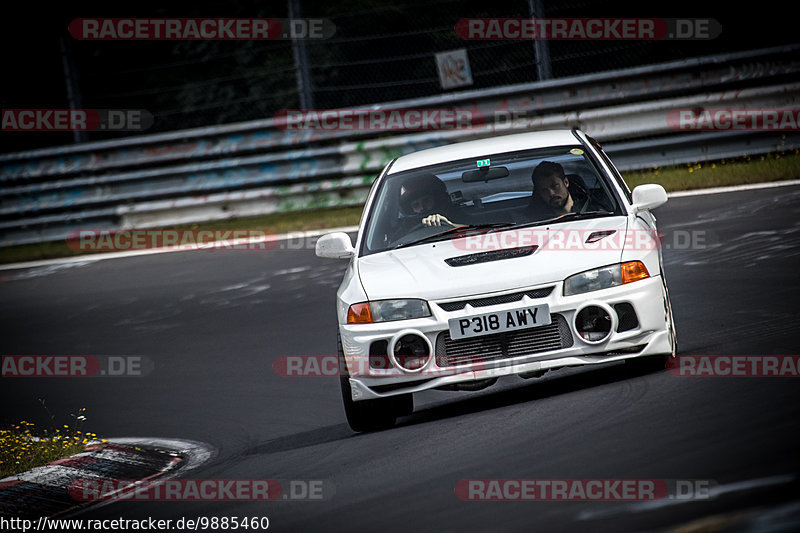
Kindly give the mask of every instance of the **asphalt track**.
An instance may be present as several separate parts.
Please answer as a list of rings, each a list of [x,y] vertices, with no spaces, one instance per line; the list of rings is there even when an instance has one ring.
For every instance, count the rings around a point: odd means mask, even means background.
[[[335,353],[334,295],[346,263],[316,258],[312,249],[266,251],[208,251],[171,253],[0,273],[0,354],[56,354],[141,355],[153,362],[153,371],[143,378],[3,378],[0,385],[1,424],[27,419],[46,426],[48,418],[36,398],[43,398],[59,421],[85,406],[88,429],[104,437],[158,437],[202,441],[216,448],[216,458],[190,473],[193,478],[323,480],[336,490],[322,501],[226,502],[115,502],[78,515],[95,518],[269,516],[271,531],[661,531],[713,516],[718,524],[741,512],[790,525],[783,531],[797,531],[800,462],[800,380],[789,378],[679,378],[665,371],[638,374],[619,364],[581,371],[559,370],[539,379],[505,378],[494,387],[475,393],[434,391],[416,395],[416,412],[388,431],[357,436],[346,426],[336,378],[283,378],[273,371],[272,362],[281,355],[325,355]],[[800,354],[797,320],[800,291],[800,187],[787,187],[672,199],[655,213],[666,236],[665,263],[682,354]],[[458,499],[453,490],[460,479],[523,478],[554,479],[639,478],[712,480],[724,488],[714,499],[657,505],[614,502],[469,502]]]

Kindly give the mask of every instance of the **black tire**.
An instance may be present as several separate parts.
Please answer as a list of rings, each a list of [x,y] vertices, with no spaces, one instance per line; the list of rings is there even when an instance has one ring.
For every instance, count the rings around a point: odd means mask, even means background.
[[[340,368],[340,384],[344,409],[348,423],[352,430],[358,432],[370,432],[388,429],[394,426],[397,416],[403,416],[413,413],[413,394],[400,395],[382,399],[364,400],[356,402],[352,400],[351,389],[349,381],[349,374],[343,352],[340,335],[337,330],[337,344]]]

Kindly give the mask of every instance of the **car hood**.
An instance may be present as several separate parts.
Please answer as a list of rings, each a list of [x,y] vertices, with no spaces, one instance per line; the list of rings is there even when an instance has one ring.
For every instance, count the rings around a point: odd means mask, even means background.
[[[400,298],[417,298],[434,300],[496,292],[562,281],[570,275],[594,268],[619,262],[627,223],[627,217],[619,216],[592,219],[491,233],[480,236],[452,239],[368,255],[358,259],[359,277],[369,300]],[[451,258],[541,244],[531,255],[495,260],[462,266],[450,266],[444,261]],[[584,244],[589,236],[600,231],[614,232],[592,246]]]

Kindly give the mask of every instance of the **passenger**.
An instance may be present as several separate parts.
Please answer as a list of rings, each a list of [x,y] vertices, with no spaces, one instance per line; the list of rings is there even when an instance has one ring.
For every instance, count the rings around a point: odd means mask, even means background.
[[[515,223],[524,223],[552,219],[571,212],[581,213],[590,210],[613,210],[604,194],[595,192],[589,193],[581,177],[576,174],[566,175],[564,169],[560,164],[548,161],[544,161],[537,165],[532,174],[533,190],[528,206],[515,211],[513,216]]]
[[[545,161],[536,166],[532,174],[533,192],[529,208],[542,218],[550,218],[578,210],[581,208],[571,194],[569,180],[566,176],[563,168],[560,164],[549,161]]]

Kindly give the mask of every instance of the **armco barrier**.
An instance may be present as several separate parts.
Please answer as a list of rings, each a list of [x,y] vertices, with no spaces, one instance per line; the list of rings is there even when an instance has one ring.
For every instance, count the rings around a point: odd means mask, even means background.
[[[476,110],[489,120],[485,128],[443,131],[379,133],[335,131],[294,131],[282,129],[279,118],[0,155],[0,246],[65,238],[70,229],[89,228],[145,227],[223,219],[265,213],[361,204],[375,175],[386,162],[399,155],[452,142],[514,132],[577,126],[601,141],[622,170],[782,150],[800,146],[797,132],[680,132],[669,129],[665,114],[675,109],[731,108],[740,109],[797,108],[800,95],[798,45],[694,59],[625,70],[477,91],[468,91],[370,106],[376,109],[448,108]],[[520,117],[524,122],[523,128],[512,125]]]

